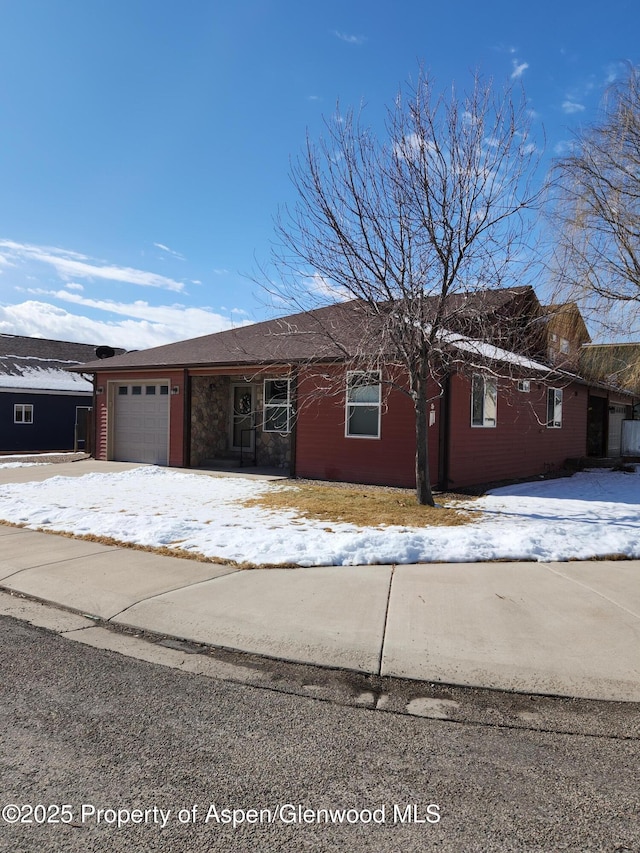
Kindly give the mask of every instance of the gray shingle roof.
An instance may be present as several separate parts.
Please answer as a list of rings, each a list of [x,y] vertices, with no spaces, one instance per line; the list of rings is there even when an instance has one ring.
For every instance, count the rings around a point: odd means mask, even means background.
[[[375,321],[359,301],[355,300],[280,318],[144,350],[132,352],[103,361],[93,361],[83,365],[82,370],[88,372],[143,368],[176,368],[204,366],[253,365],[293,363],[311,360],[339,360],[356,353],[366,341],[376,334]],[[483,310],[496,311],[515,297],[533,291],[529,286],[508,289],[483,291],[463,299],[458,296],[452,304],[456,311],[479,312]]]
[[[340,359],[363,338],[366,316],[357,302],[350,302],[241,327],[149,349],[124,354],[105,361],[93,361],[82,368],[85,372],[134,368],[148,368],[283,363],[298,362],[310,359]]]
[[[96,345],[4,334],[0,334],[0,387],[11,388],[26,388],[46,390],[92,390],[89,382],[84,389],[79,378],[68,373],[68,369],[89,360],[94,360],[98,349]],[[124,349],[117,349],[116,353],[123,353]]]

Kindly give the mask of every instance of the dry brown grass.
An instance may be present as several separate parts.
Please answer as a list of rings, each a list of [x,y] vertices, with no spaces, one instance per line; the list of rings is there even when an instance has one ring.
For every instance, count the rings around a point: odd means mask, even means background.
[[[304,517],[331,523],[345,522],[360,526],[386,526],[391,525],[415,527],[464,525],[476,519],[480,515],[466,509],[456,509],[454,496],[441,496],[440,503],[446,500],[449,505],[432,507],[419,505],[413,492],[408,490],[353,486],[346,487],[336,484],[322,484],[306,482],[274,489],[262,495],[243,502],[247,506],[256,506],[272,510],[293,510]]]

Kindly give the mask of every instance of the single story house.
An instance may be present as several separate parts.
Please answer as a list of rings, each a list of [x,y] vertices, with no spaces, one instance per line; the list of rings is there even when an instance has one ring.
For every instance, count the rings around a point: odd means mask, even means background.
[[[51,451],[66,451],[76,449],[87,449],[87,424],[93,405],[93,384],[89,375],[72,373],[67,369],[87,361],[125,351],[92,345],[5,334],[0,334],[0,453]]]
[[[389,362],[357,369],[349,355],[362,349],[368,317],[360,302],[354,301],[118,356],[72,369],[95,374],[95,458],[142,462],[179,467],[199,467],[241,464],[276,467],[296,477],[415,487],[415,420],[412,400],[403,392],[403,372]],[[452,370],[428,391],[427,407],[430,478],[434,486],[451,489],[482,483],[533,476],[560,469],[567,459],[586,456],[591,388],[577,372],[564,370],[545,361],[548,323],[531,287],[486,292],[495,304],[495,317],[518,316],[523,327],[536,328],[536,336],[517,352],[480,342],[496,364],[509,369]],[[479,343],[453,334],[451,345],[464,350]],[[633,399],[622,391],[616,397],[629,413]]]

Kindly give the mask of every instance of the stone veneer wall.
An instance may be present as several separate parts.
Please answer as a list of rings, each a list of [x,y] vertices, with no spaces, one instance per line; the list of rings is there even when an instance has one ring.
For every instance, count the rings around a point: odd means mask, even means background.
[[[192,378],[191,415],[191,466],[196,467],[216,458],[228,459],[238,455],[237,451],[232,451],[229,441],[231,389],[231,376],[201,376]],[[256,421],[257,429],[255,435],[258,465],[288,469],[291,458],[291,435],[262,431],[263,383],[255,383],[256,395]]]
[[[226,376],[206,376],[202,377],[193,377],[191,396],[191,465],[195,467],[204,464],[207,459],[224,458],[230,456],[229,443],[229,424],[230,378]]]

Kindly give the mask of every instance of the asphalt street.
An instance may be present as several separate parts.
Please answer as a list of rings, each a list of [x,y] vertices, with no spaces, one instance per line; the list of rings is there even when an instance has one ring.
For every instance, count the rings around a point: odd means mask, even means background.
[[[637,771],[640,755],[637,706],[465,691],[431,694],[432,699],[476,708],[451,720],[409,713],[412,684],[335,674],[332,689],[328,672],[273,663],[266,686],[192,674],[77,643],[49,631],[4,616],[0,620],[0,710],[2,822],[0,850],[14,853],[102,851],[428,851],[636,851],[640,850],[640,812]],[[391,697],[386,711],[345,703],[345,690],[357,697],[368,686]],[[250,659],[244,668],[260,670],[260,660]],[[185,657],[189,650],[167,649]]]

